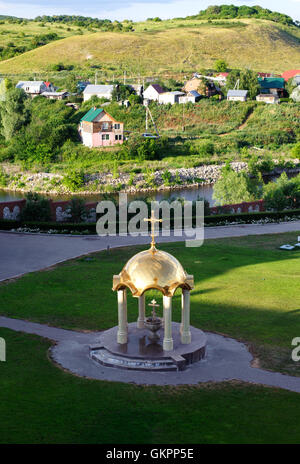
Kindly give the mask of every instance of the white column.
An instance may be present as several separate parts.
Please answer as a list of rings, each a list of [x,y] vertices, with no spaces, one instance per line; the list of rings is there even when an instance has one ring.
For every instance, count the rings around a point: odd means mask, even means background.
[[[163,347],[164,351],[172,351],[173,349],[172,328],[172,299],[171,297],[163,296],[164,319],[164,334]]]
[[[117,342],[120,344],[126,344],[128,336],[127,337],[128,332],[127,325],[127,313],[126,294],[126,290],[118,290],[117,294],[118,298],[118,325]]]
[[[190,321],[190,291],[183,288],[182,293],[182,312],[181,333],[181,340],[182,344],[190,344],[191,342]]]
[[[139,312],[137,323],[137,328],[142,329],[146,326],[144,326],[145,316],[145,294],[144,294],[138,298]]]

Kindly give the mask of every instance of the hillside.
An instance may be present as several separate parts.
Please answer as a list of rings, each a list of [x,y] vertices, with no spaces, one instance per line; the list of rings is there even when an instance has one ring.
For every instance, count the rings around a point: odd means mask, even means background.
[[[84,35],[77,35],[58,40],[10,59],[0,62],[0,73],[24,73],[50,71],[52,65],[60,62],[88,70],[93,65],[101,66],[103,78],[126,69],[128,75],[137,75],[162,74],[167,72],[184,73],[199,69],[212,67],[216,59],[221,58],[225,59],[230,67],[245,67],[261,71],[282,72],[287,69],[299,67],[300,61],[300,29],[294,26],[287,26],[266,20],[242,18],[244,19],[213,21],[178,19],[156,22],[149,21],[134,24],[134,32],[99,32],[91,33],[86,30]],[[46,29],[51,30],[58,25],[49,24]],[[77,31],[72,28],[67,34],[73,35]]]

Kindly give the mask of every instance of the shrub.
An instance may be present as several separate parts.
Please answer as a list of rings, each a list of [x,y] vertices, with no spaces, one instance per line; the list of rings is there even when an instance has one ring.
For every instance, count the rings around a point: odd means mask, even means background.
[[[39,221],[46,222],[51,220],[51,212],[50,203],[48,199],[43,197],[36,193],[29,192],[26,196],[26,203],[25,207],[21,210],[21,221]]]
[[[63,183],[67,188],[68,189],[73,192],[78,190],[82,187],[84,186],[84,174],[82,170],[79,171],[75,170],[71,170],[65,175],[63,179]]]
[[[71,217],[71,221],[77,223],[83,222],[86,218],[85,201],[81,198],[73,197],[69,203],[69,210]]]
[[[300,158],[300,142],[298,142],[294,145],[293,145],[290,152],[292,157],[296,158]]]
[[[232,169],[228,163],[222,170],[222,176],[218,180],[214,186],[213,193],[213,197],[216,201],[216,205],[221,205],[232,204],[255,200],[259,195],[261,178],[250,179],[245,171],[237,172]]]
[[[164,171],[163,171],[161,175],[162,177],[163,182],[165,186],[170,186],[172,182],[171,183],[172,179],[172,175],[170,171],[166,170]]]
[[[270,182],[269,184],[265,185],[263,190],[264,194],[263,198],[264,198],[266,209],[272,209],[276,211],[281,211],[287,208],[296,208],[300,206],[300,176],[290,179],[289,180],[285,171],[276,182]]]
[[[2,168],[0,168],[0,187],[4,187],[6,186],[8,181],[8,177],[4,172]]]

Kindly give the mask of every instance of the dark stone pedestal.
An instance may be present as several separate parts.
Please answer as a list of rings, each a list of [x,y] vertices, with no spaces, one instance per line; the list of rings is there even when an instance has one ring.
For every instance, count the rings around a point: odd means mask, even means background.
[[[153,343],[148,339],[149,331],[146,329],[138,329],[135,322],[128,325],[128,344],[117,344],[117,326],[102,333],[98,344],[90,346],[90,355],[93,360],[105,366],[123,369],[127,369],[153,371],[173,371],[184,370],[188,365],[199,361],[204,357],[207,340],[205,335],[201,330],[191,327],[192,340],[190,344],[182,344],[180,336],[180,324],[176,323],[172,323],[173,340],[174,346],[172,351],[164,351],[162,346],[163,342],[164,332],[163,327],[160,331],[160,339],[157,343]]]

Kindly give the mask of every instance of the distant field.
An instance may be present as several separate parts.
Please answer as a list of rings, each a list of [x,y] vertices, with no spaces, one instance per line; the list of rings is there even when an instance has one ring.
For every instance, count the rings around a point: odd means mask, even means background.
[[[83,28],[84,35],[75,35],[79,28],[70,26],[71,31],[67,31],[67,26],[53,26],[39,27],[36,22],[26,26],[4,24],[0,26],[0,37],[4,42],[14,40],[21,44],[27,38],[19,36],[23,30],[25,34],[45,33],[50,30],[66,38],[51,43],[8,60],[0,62],[0,73],[16,73],[49,71],[52,65],[61,62],[84,69],[90,69],[91,64],[100,66],[99,79],[106,77],[124,70],[130,75],[162,74],[167,72],[184,73],[197,69],[212,67],[216,59],[223,58],[227,61],[230,67],[245,67],[257,70],[280,72],[295,67],[300,61],[300,30],[292,25],[288,27],[264,20],[243,19],[242,21],[229,20],[210,23],[202,21],[174,20],[159,22],[146,22],[134,24],[135,32],[100,32],[92,33]],[[10,33],[1,34],[5,30],[10,30]],[[30,32],[27,28],[33,28]]]

